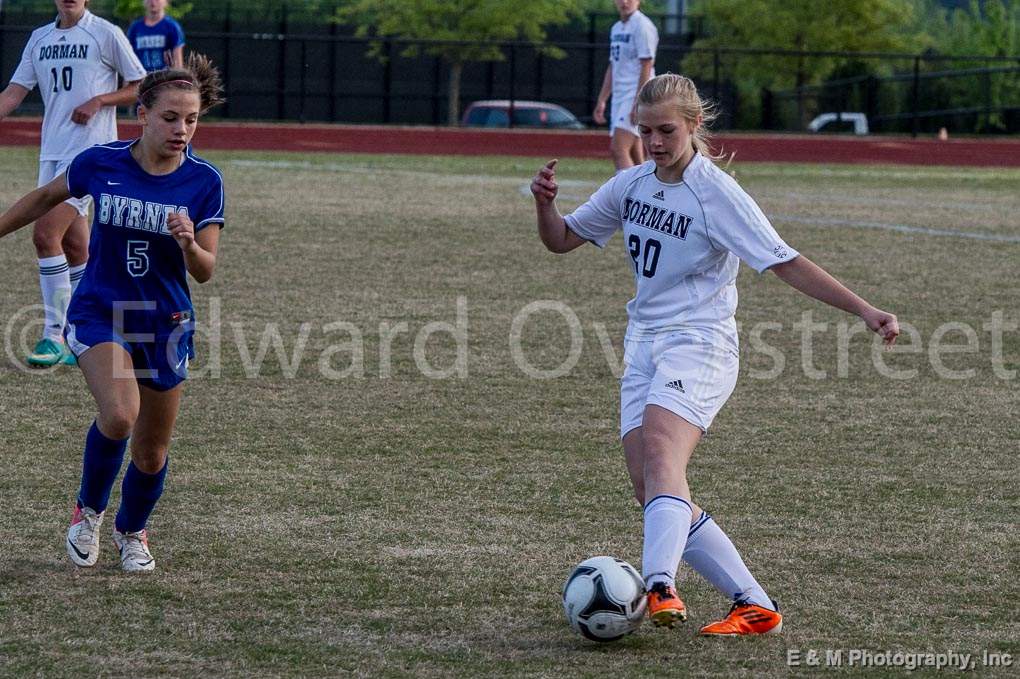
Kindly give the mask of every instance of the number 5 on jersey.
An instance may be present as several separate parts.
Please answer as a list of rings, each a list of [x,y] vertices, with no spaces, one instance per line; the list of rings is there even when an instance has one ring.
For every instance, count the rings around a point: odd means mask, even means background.
[[[127,270],[132,277],[140,277],[145,275],[149,268],[149,259],[147,253],[149,242],[142,240],[127,240]]]

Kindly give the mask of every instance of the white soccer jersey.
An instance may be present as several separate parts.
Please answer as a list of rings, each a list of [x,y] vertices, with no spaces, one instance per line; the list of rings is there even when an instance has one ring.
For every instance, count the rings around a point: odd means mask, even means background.
[[[658,32],[653,22],[640,11],[635,11],[626,22],[618,21],[612,26],[611,33],[610,62],[612,69],[612,95],[615,100],[632,100],[636,97],[641,68],[641,60],[655,57],[658,41]]]
[[[77,107],[98,95],[115,91],[118,86],[118,73],[126,81],[142,80],[146,73],[122,31],[118,27],[86,10],[78,23],[69,29],[58,29],[56,21],[34,31],[25,47],[21,61],[10,81],[30,89],[39,85],[45,108],[42,130],[41,161],[69,160],[86,148],[115,140],[117,136],[115,107],[104,106],[85,126],[72,122],[71,115]]]
[[[681,330],[722,332],[736,342],[734,314],[737,306],[736,280],[740,258],[759,272],[776,264],[794,259],[799,253],[784,242],[757,205],[729,175],[699,153],[695,155],[678,184],[663,183],[656,177],[654,161],[623,171],[608,181],[585,203],[564,218],[569,229],[602,248],[618,229],[623,229],[624,245],[633,263],[637,294],[627,305],[629,320],[626,339],[636,341],[651,341],[663,333]]]

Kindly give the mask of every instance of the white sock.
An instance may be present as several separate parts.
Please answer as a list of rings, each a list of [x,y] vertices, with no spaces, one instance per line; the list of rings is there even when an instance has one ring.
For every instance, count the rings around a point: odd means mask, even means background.
[[[63,331],[66,320],[66,313],[71,293],[71,287],[68,264],[65,255],[42,258],[38,259],[39,267],[40,284],[44,308],[45,326],[43,335],[47,338],[63,343]]]
[[[669,495],[658,495],[646,504],[644,510],[644,541],[642,559],[642,575],[648,587],[660,582],[675,586],[676,571],[683,553],[692,516],[692,506],[684,499]]]
[[[69,277],[71,288],[72,297],[77,288],[80,281],[84,275],[87,264],[87,262],[82,264],[73,266],[69,266]]]
[[[747,568],[732,542],[707,512],[703,512],[701,518],[690,527],[682,559],[725,596],[734,601],[744,601],[761,606],[770,610],[776,610],[771,600]]]

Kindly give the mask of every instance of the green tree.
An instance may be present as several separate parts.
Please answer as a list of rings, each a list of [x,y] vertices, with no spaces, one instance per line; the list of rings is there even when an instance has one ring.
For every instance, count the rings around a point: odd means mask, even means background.
[[[420,47],[412,46],[403,51],[404,56],[413,56],[421,51],[441,58],[449,64],[448,99],[448,123],[456,124],[460,110],[460,84],[463,65],[467,62],[504,60],[504,52],[495,43],[502,41],[523,40],[538,44],[546,38],[546,27],[565,23],[592,4],[588,0],[472,0],[353,0],[337,10],[337,21],[356,25],[359,36],[397,37],[401,39],[451,41],[451,44],[431,44]],[[544,53],[559,57],[563,52],[546,46]],[[453,44],[455,41],[478,41],[491,44]]]
[[[969,7],[946,10],[934,4],[926,14],[929,18],[925,28],[932,37],[932,46],[941,53],[951,55],[1013,56],[1020,54],[1020,2],[1007,3],[1002,0],[984,0],[983,4],[975,0],[971,0]]]
[[[695,3],[694,9],[705,13],[709,37],[697,40],[695,48],[736,47],[805,51],[902,51],[918,48],[918,39],[912,28],[916,3],[912,0],[840,0],[836,2],[819,2],[815,0],[713,0]],[[763,88],[786,88],[817,84],[840,63],[840,59],[799,56],[755,56],[728,57],[726,73],[748,100],[753,98]],[[684,71],[706,77],[714,69],[710,56],[695,53],[684,62]],[[806,125],[806,109],[801,99],[798,103],[798,120]]]
[[[1020,1],[986,0],[982,3],[972,0],[968,7],[947,10],[930,0],[926,0],[929,4],[922,27],[930,37],[930,47],[936,54],[952,56],[985,56],[996,57],[1020,55]],[[963,77],[948,78],[937,85],[946,100],[945,107],[961,108],[988,105],[992,108],[1001,108],[1020,99],[1020,77],[1015,71]],[[974,131],[1003,131],[1004,123],[1001,113],[995,112],[975,121]],[[1008,63],[992,63],[976,60],[953,62],[953,68],[1015,66]],[[941,62],[936,62],[936,68],[945,68]]]
[[[115,0],[113,11],[115,17],[124,21],[128,21],[142,16],[145,12],[143,0]],[[177,19],[181,18],[189,12],[194,5],[190,2],[171,2],[167,8],[167,14]]]

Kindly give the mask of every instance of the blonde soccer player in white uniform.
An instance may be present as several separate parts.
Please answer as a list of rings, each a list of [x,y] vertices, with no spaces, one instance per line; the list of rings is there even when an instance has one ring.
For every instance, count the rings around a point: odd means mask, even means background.
[[[605,109],[611,94],[611,110],[609,120],[611,140],[611,153],[617,171],[640,164],[644,158],[636,117],[636,102],[638,93],[646,82],[654,76],[654,63],[658,40],[658,32],[653,22],[639,10],[641,0],[614,0],[621,18],[611,28],[611,41],[609,62],[593,115],[595,123],[606,124]]]
[[[63,173],[74,157],[88,147],[113,141],[117,136],[115,106],[132,104],[137,97],[136,86],[146,73],[119,27],[88,12],[88,0],[55,0],[58,15],[55,21],[34,31],[25,47],[21,60],[8,86],[0,95],[0,120],[15,110],[34,87],[39,86],[45,109],[43,122],[38,185],[42,186]],[[27,359],[29,365],[46,368],[59,362],[73,365],[75,360],[64,344],[63,337],[68,302],[84,272],[88,254],[87,199],[72,198],[54,208],[35,223],[33,240],[37,253],[45,319],[43,335]],[[118,89],[118,75],[125,81]]]
[[[688,78],[669,73],[652,79],[640,91],[638,113],[639,129],[652,160],[609,179],[586,203],[564,218],[556,207],[555,159],[541,169],[530,186],[536,202],[540,238],[549,250],[564,254],[589,241],[602,248],[618,229],[632,263],[637,291],[628,305],[629,322],[625,340],[625,370],[621,384],[621,436],[635,496],[644,506],[643,574],[649,590],[649,613],[654,624],[672,626],[688,616],[674,584],[681,558],[733,602],[725,618],[702,628],[701,634],[733,636],[779,632],[783,624],[777,605],[750,573],[731,541],[706,512],[694,503],[685,472],[692,453],[733,390],[738,375],[738,347],[735,319],[738,265],[741,259],[759,272],[770,270],[800,292],[858,316],[890,345],[899,333],[897,318],[870,305],[784,241],[752,199],[710,159],[702,124],[713,116]]]

